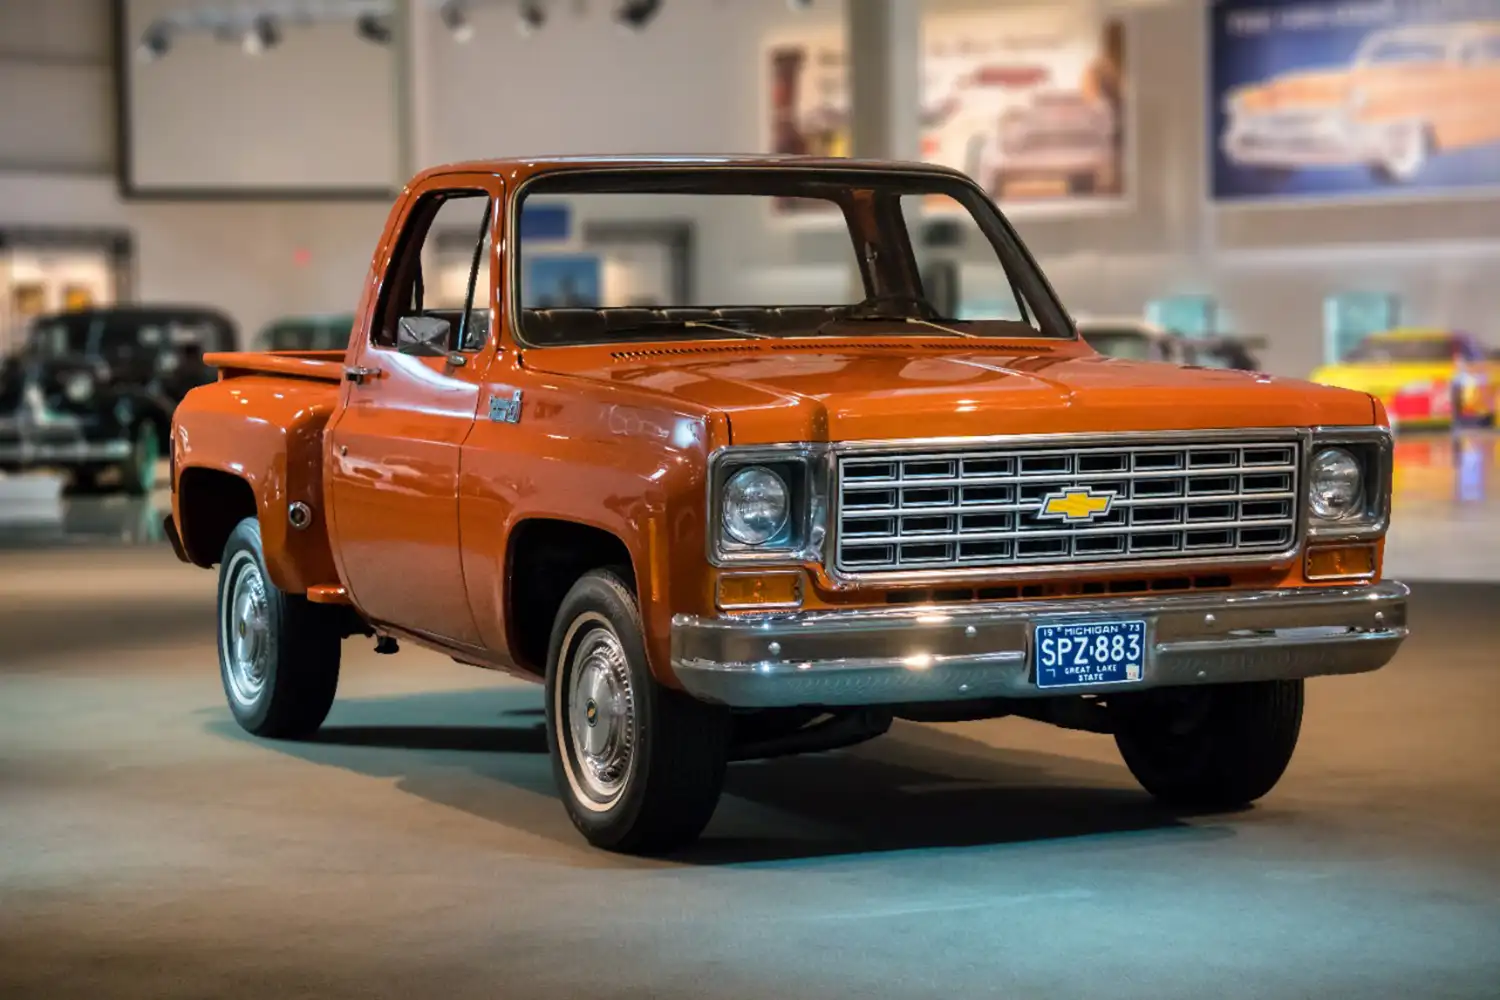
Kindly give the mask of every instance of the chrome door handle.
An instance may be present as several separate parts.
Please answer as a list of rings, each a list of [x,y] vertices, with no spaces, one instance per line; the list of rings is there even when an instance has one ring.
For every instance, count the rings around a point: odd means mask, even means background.
[[[344,380],[358,384],[364,384],[367,380],[379,377],[382,373],[381,368],[356,366],[344,366]]]

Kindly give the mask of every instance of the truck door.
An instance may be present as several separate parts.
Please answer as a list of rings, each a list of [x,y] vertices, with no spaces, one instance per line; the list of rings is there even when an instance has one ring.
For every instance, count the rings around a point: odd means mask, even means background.
[[[373,620],[466,645],[481,644],[467,598],[461,560],[457,496],[461,445],[474,424],[482,378],[490,356],[486,348],[493,310],[493,239],[499,205],[500,180],[492,176],[442,175],[413,192],[373,306],[355,327],[341,410],[329,426],[327,462],[332,534],[345,580],[358,607]]]

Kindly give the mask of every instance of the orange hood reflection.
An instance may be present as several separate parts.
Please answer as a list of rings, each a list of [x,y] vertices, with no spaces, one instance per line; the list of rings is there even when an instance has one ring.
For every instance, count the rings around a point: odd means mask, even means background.
[[[865,343],[702,343],[528,350],[525,367],[653,392],[688,406],[729,414],[734,443],[911,438],[1032,433],[1370,424],[1375,410],[1365,394],[1247,372],[1188,368],[1103,358],[1079,344],[1058,344],[1047,355],[1011,353],[1013,345],[933,344],[883,338]]]

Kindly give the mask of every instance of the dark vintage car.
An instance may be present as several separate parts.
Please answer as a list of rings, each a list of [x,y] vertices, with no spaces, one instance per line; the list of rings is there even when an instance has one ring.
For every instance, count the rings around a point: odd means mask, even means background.
[[[257,334],[253,350],[261,351],[344,351],[347,347],[354,320],[353,314],[337,314],[297,316],[286,317],[270,323]]]
[[[171,418],[178,403],[191,388],[214,381],[217,373],[202,362],[205,352],[235,349],[237,332],[230,318],[215,310],[197,307],[141,306],[78,311],[45,316],[35,319],[20,350],[0,360],[0,471],[13,472],[34,468],[65,469],[76,486],[88,486],[113,471],[117,487],[133,494],[146,493],[153,485],[158,457],[165,453]]]
[[[1187,338],[1142,320],[1128,318],[1124,319],[1078,319],[1076,326],[1087,343],[1101,354],[1136,361],[1157,361],[1181,365],[1258,371],[1259,361],[1253,352],[1257,345],[1255,341],[1223,336]]]

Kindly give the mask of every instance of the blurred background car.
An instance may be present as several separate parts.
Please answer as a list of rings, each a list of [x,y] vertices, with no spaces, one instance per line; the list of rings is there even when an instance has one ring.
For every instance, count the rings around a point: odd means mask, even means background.
[[[352,313],[284,317],[272,322],[258,332],[253,342],[253,349],[260,351],[343,351],[347,346],[354,320]]]
[[[103,477],[129,494],[143,494],[153,486],[157,460],[164,453],[172,415],[183,396],[192,388],[215,380],[217,373],[203,362],[204,353],[235,348],[235,324],[220,311],[198,306],[138,306],[68,312],[35,319],[21,348],[0,361],[0,471],[16,472],[37,468],[64,470],[75,487],[91,488]]]
[[[1250,341],[1226,336],[1187,338],[1148,321],[1136,318],[1088,318],[1075,321],[1080,333],[1094,349],[1105,355],[1131,360],[1164,362],[1174,364],[1245,370],[1257,370],[1259,366]]]
[[[1470,334],[1439,329],[1402,328],[1366,337],[1338,363],[1322,367],[1310,374],[1314,382],[1369,392],[1379,398],[1393,421],[1403,426],[1465,424],[1494,425],[1500,392],[1500,364],[1495,353]]]

